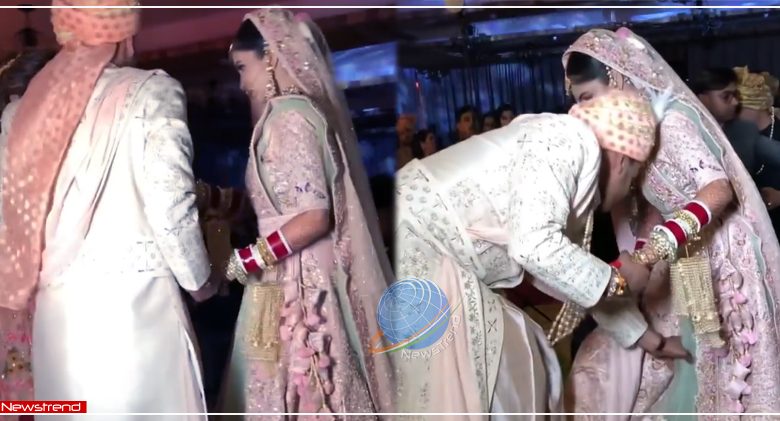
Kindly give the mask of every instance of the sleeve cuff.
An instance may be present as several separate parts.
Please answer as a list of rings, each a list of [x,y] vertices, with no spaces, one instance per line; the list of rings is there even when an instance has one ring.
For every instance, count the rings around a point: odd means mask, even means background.
[[[597,266],[594,272],[598,275],[593,278],[596,280],[594,287],[588,290],[592,293],[587,297],[583,296],[582,302],[578,302],[579,305],[585,308],[591,308],[597,306],[602,299],[612,276],[612,269],[610,265],[594,257],[593,259]]]
[[[614,299],[602,301],[591,310],[591,315],[598,324],[598,326],[610,335],[624,348],[629,348],[633,346],[647,330],[649,326],[643,315],[636,304],[632,299]]]
[[[206,261],[199,264],[194,264],[193,270],[191,275],[187,277],[177,278],[179,285],[184,289],[188,291],[196,291],[203,287],[207,282],[211,275],[212,269],[210,264]]]

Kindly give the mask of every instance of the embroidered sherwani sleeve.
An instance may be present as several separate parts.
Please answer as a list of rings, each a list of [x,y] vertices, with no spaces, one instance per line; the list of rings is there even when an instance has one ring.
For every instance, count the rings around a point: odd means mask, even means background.
[[[586,308],[592,307],[601,299],[611,276],[611,267],[573,243],[564,234],[579,180],[578,175],[584,164],[582,145],[574,144],[561,140],[542,137],[538,139],[526,139],[521,146],[522,152],[515,162],[511,175],[512,185],[508,219],[510,230],[509,254],[514,259],[539,282],[556,291],[562,296]]]
[[[141,187],[146,216],[163,255],[179,284],[184,288],[191,291],[199,289],[207,280],[210,273],[210,267],[198,219],[194,178],[192,168],[193,144],[186,123],[185,95],[180,84],[169,76],[155,75],[145,83],[139,95],[143,100],[142,122],[144,129],[145,141]]]

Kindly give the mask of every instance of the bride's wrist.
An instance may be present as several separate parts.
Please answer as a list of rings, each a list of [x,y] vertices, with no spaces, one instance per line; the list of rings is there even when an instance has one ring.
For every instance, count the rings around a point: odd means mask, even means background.
[[[292,254],[292,250],[281,231],[277,230],[266,237],[262,237],[257,239],[256,243],[240,249],[235,249],[231,255],[226,267],[225,272],[226,277],[230,280],[237,280],[242,283],[245,283],[248,275],[254,273],[266,270],[272,267],[280,261],[286,258]]]

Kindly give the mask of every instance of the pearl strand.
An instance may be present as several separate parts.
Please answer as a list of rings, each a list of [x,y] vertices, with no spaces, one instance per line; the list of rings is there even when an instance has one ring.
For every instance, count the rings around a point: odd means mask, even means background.
[[[561,340],[573,333],[585,317],[586,313],[584,308],[573,302],[567,301],[558,313],[548,334],[548,340],[554,345]],[[590,212],[586,224],[582,247],[586,252],[590,252],[592,239],[594,213]]]

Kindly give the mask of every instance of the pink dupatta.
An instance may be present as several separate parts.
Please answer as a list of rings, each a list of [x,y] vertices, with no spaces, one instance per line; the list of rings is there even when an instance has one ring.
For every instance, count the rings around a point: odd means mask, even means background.
[[[53,0],[53,6],[101,5],[118,7],[113,9],[84,9],[64,8],[52,10],[52,21],[57,38],[63,48],[32,80],[23,98],[9,133],[6,170],[3,180],[3,212],[5,223],[0,231],[0,306],[17,310],[25,307],[37,285],[44,244],[45,221],[51,205],[54,184],[76,128],[79,124],[98,79],[117,51],[118,43],[133,36],[138,28],[138,14],[134,10],[120,7],[136,3],[132,0]]]

